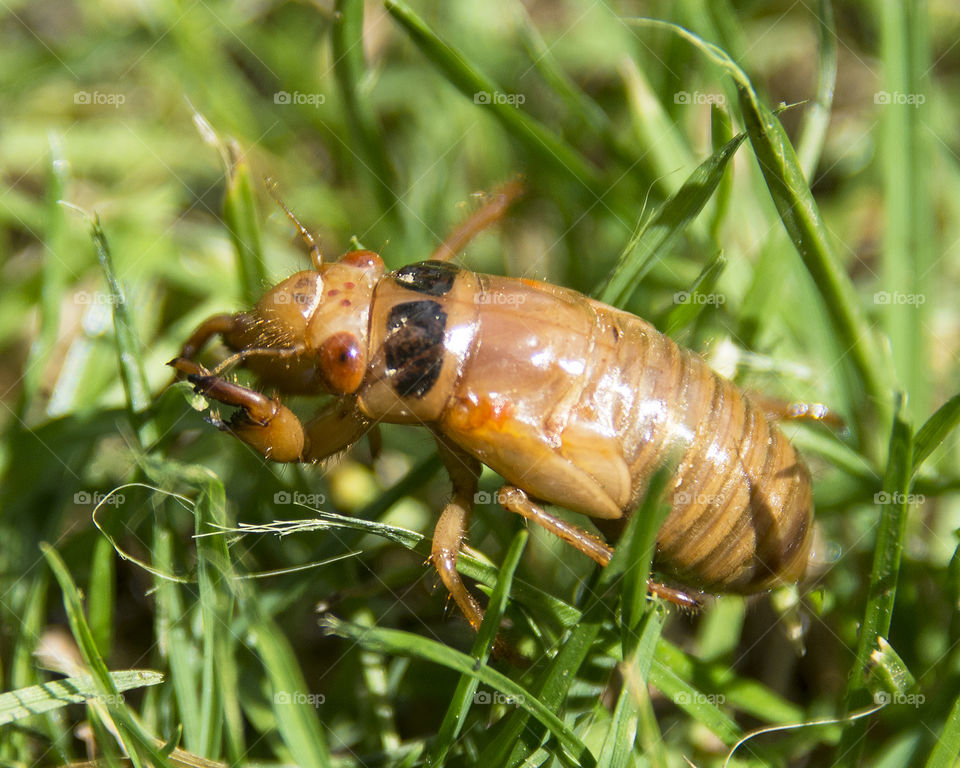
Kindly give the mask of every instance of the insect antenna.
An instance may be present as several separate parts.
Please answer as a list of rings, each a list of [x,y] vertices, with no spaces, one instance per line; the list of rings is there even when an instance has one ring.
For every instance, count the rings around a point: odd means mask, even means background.
[[[308,246],[312,263],[315,269],[319,271],[323,261],[322,254],[319,247],[311,233],[306,228],[286,205],[280,197],[278,193],[278,183],[270,177],[265,177],[265,183],[271,195],[297,229],[301,237]]]

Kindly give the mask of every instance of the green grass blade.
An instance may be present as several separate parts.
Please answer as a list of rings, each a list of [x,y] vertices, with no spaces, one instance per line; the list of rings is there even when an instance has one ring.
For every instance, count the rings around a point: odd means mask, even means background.
[[[960,393],[952,397],[933,414],[923,425],[917,433],[914,446],[913,461],[913,472],[916,473],[931,454],[960,423]]]
[[[199,695],[197,685],[200,669],[194,662],[198,654],[188,631],[189,615],[185,610],[180,585],[175,581],[155,576],[156,600],[157,604],[156,633],[161,648],[166,655],[177,708],[183,728],[184,745],[187,750],[198,754],[201,744]],[[158,572],[174,573],[173,546],[173,537],[169,527],[158,521],[154,524],[153,564]]]
[[[806,107],[797,144],[797,152],[798,160],[808,181],[812,183],[824,145],[830,120],[838,67],[837,37],[831,0],[818,0],[817,6],[818,58],[818,81],[816,97]]]
[[[593,293],[602,301],[620,307],[625,305],[641,280],[647,275],[657,261],[668,254],[683,231],[701,211],[717,187],[724,173],[726,166],[747,135],[740,133],[697,167],[676,193],[667,200],[639,230],[622,252],[617,265],[603,286]]]
[[[365,72],[363,31],[364,7],[362,0],[337,0],[332,35],[334,64],[333,71],[340,90],[350,132],[362,157],[362,162],[355,163],[356,170],[369,176],[381,208],[397,227],[402,225],[403,218],[400,214],[404,209],[397,195],[400,186],[374,115],[368,106],[369,102],[361,92],[361,82]]]
[[[60,555],[49,545],[43,544],[41,548],[45,559],[60,586],[64,600],[64,605],[71,631],[85,663],[90,671],[90,678],[99,695],[90,701],[95,713],[99,718],[110,717],[116,725],[117,738],[121,743],[135,768],[145,765],[145,760],[151,760],[156,765],[166,768],[170,763],[156,748],[156,739],[145,732],[127,708],[95,642],[84,612],[80,593]]]
[[[73,676],[0,694],[0,726],[21,719],[76,703],[80,703],[101,696],[101,690],[90,676]],[[146,686],[157,685],[163,681],[163,674],[150,670],[123,670],[108,673],[118,693]]]
[[[45,366],[56,343],[61,316],[60,305],[64,288],[69,282],[71,272],[67,250],[67,229],[64,207],[61,203],[69,180],[69,166],[64,155],[61,136],[52,133],[49,139],[50,149],[45,206],[44,249],[39,315],[40,326],[38,335],[32,345],[23,369],[24,374],[19,411],[22,417],[28,415],[28,409],[38,391]]]
[[[865,451],[871,456],[879,452],[877,426],[889,422],[889,396],[871,331],[849,278],[833,254],[826,229],[793,147],[776,116],[761,104],[748,77],[723,50],[674,24],[651,19],[630,19],[630,23],[657,29],[668,29],[689,42],[729,73],[736,82],[741,115],[747,128],[756,157],[782,222],[823,300],[827,311],[843,349],[849,349],[848,355],[866,397],[858,417],[858,425]]]
[[[937,742],[925,764],[926,768],[955,768],[960,750],[960,695],[955,700],[943,728],[937,738]]]
[[[541,123],[522,110],[491,96],[504,91],[493,80],[481,73],[462,51],[458,51],[438,37],[427,24],[400,0],[384,0],[387,10],[400,24],[415,43],[445,77],[467,97],[475,101],[485,93],[489,102],[483,105],[515,136],[543,161],[590,190],[599,198],[604,197],[607,191],[597,172],[583,156]]]
[[[232,599],[225,583],[232,571],[224,537],[203,536],[211,530],[211,525],[225,526],[225,493],[222,484],[213,477],[202,485],[194,508],[198,563],[197,567],[200,609],[203,620],[203,630],[200,714],[200,755],[216,760],[220,757],[224,715],[224,694],[219,673],[224,660],[223,654],[228,652],[228,639],[224,636],[231,623]]]
[[[595,766],[595,761],[591,753],[571,729],[546,706],[542,699],[519,685],[505,675],[480,662],[470,655],[464,654],[435,641],[402,631],[376,627],[370,628],[362,627],[328,616],[323,621],[325,628],[333,634],[353,640],[363,646],[393,655],[411,656],[444,666],[474,678],[509,697],[523,710],[543,724],[555,738],[568,759],[581,766]]]
[[[508,551],[492,594],[480,629],[470,654],[481,663],[486,664],[493,646],[507,602],[514,576],[529,535],[526,530],[521,530],[515,536]],[[431,749],[429,763],[433,765],[442,765],[449,750],[460,733],[479,684],[479,678],[463,674],[457,686]]]
[[[867,398],[863,411],[859,413],[858,425],[865,449],[869,453],[876,438],[876,423],[885,423],[889,395],[883,379],[872,335],[853,288],[844,270],[834,257],[827,232],[794,151],[779,121],[771,111],[760,104],[750,86],[738,83],[741,111],[749,132],[754,151],[782,222],[825,303],[826,309],[843,346],[850,349],[849,355]]]
[[[704,694],[678,676],[673,669],[658,659],[655,659],[651,671],[650,681],[655,687],[698,722],[706,727],[725,744],[732,745],[741,738],[743,734],[735,722],[715,705],[716,697]]]
[[[804,716],[803,710],[780,696],[764,685],[748,678],[735,675],[726,663],[706,663],[682,651],[665,639],[661,639],[657,646],[656,657],[662,671],[668,670],[686,684],[698,689],[699,696],[705,700],[711,700],[723,695],[725,702],[767,723],[788,723],[801,721]],[[655,672],[655,677],[661,673]]]
[[[931,178],[932,148],[928,144],[932,117],[927,100],[927,75],[935,65],[930,54],[925,6],[908,3],[891,3],[877,0],[872,3],[880,22],[880,38],[884,77],[883,88],[874,94],[882,125],[879,158],[883,175],[884,223],[881,284],[883,290],[874,295],[884,328],[890,339],[891,350],[899,387],[911,395],[905,407],[914,418],[931,410],[932,387],[929,372],[931,325],[928,301],[935,284],[929,280],[932,268],[942,254],[935,254],[931,235],[936,229]]]
[[[225,158],[226,186],[223,204],[223,215],[234,249],[244,302],[251,305],[260,298],[267,284],[262,248],[256,198],[248,162],[236,143],[232,141],[228,145],[228,151],[221,154]]]
[[[96,645],[105,657],[109,657],[112,645],[114,624],[114,606],[116,597],[114,552],[112,543],[106,537],[98,537],[93,549],[88,606],[89,621]]]
[[[303,768],[326,768],[332,764],[329,750],[316,709],[311,702],[316,700],[307,685],[293,650],[281,630],[273,620],[263,615],[254,599],[241,600],[241,609],[247,613],[250,623],[250,640],[269,679],[276,725],[295,764]]]
[[[882,492],[876,497],[881,509],[865,613],[860,628],[856,659],[848,679],[846,703],[848,712],[865,704],[867,700],[864,690],[865,676],[871,665],[871,656],[879,646],[879,639],[889,634],[893,611],[909,507],[909,494],[912,471],[913,436],[910,428],[897,413],[895,417],[890,441],[889,456]],[[837,762],[842,765],[856,764],[856,756],[862,749],[862,738],[866,730],[866,723],[861,719],[847,727],[837,751]]]
[[[663,331],[669,336],[674,336],[679,332],[692,324],[708,304],[716,304],[714,291],[718,281],[726,265],[726,260],[722,252],[717,252],[716,256],[703,268],[690,290],[675,294],[674,298],[676,305],[667,316]]]
[[[89,222],[91,235],[98,258],[109,287],[118,363],[132,423],[135,427],[142,446],[151,445],[157,438],[156,428],[149,414],[152,400],[142,354],[143,348],[129,313],[124,291],[115,273],[108,243],[98,217],[94,216]]]

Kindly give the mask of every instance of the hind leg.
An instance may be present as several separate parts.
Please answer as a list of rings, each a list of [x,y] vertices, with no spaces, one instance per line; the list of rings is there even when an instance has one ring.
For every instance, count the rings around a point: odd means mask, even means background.
[[[534,522],[586,555],[602,566],[606,566],[612,557],[613,549],[595,535],[551,514],[530,499],[525,492],[513,486],[505,485],[498,494],[498,500],[506,509]],[[696,610],[702,606],[696,597],[676,588],[648,579],[648,591],[656,596],[674,603],[685,609]]]

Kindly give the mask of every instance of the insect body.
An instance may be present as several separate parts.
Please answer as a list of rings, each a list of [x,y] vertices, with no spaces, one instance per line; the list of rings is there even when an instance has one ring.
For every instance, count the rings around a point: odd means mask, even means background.
[[[483,611],[458,578],[455,565],[474,502],[481,462],[508,481],[497,498],[505,507],[539,523],[604,565],[612,552],[603,541],[547,513],[538,502],[552,503],[586,514],[615,529],[643,499],[650,478],[669,454],[681,456],[668,490],[672,509],[658,536],[657,568],[686,585],[709,591],[754,592],[799,579],[805,571],[811,539],[812,497],[809,472],[781,431],[731,383],[641,319],[556,285],[474,273],[445,261],[516,192],[507,189],[436,252],[437,258],[387,273],[377,254],[354,250],[335,263],[323,263],[314,245],[314,269],[297,273],[267,292],[251,312],[214,316],[199,328],[173,363],[202,393],[240,409],[221,427],[275,461],[317,461],[347,448],[381,421],[425,426],[433,432],[455,490],[435,530],[432,562],[473,627],[479,627]],[[236,354],[225,362],[241,361],[279,393],[334,393],[339,399],[304,424],[277,399],[227,381],[191,360],[200,347],[217,333]],[[684,602],[684,594],[660,587],[655,590]]]

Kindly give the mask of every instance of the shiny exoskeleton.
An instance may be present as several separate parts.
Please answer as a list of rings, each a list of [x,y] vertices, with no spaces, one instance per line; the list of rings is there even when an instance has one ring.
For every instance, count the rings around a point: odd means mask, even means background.
[[[501,504],[549,529],[603,565],[612,552],[604,541],[546,512],[537,502],[553,503],[595,518],[603,530],[615,530],[643,499],[651,476],[671,456],[679,458],[666,498],[673,508],[658,534],[657,568],[683,585],[706,591],[755,592],[798,580],[805,573],[812,532],[812,492],[808,469],[767,414],[695,355],[683,349],[640,318],[553,284],[474,273],[448,262],[469,238],[501,213],[518,190],[508,187],[454,234],[430,259],[386,274],[382,260],[370,251],[352,251],[336,263],[324,263],[313,245],[314,269],[295,274],[267,292],[252,311],[212,317],[197,330],[173,364],[204,394],[240,409],[220,426],[274,461],[318,461],[349,447],[380,421],[425,426],[433,432],[455,491],[434,532],[433,561],[450,592],[475,628],[483,612],[457,576],[455,564],[473,506],[481,462],[508,481],[497,497]],[[222,379],[218,372],[231,362],[243,362],[268,387],[282,394],[338,394],[336,402],[304,424],[279,400]],[[192,360],[201,346],[216,333],[236,353],[211,373]],[[652,590],[686,605],[696,601],[682,592],[651,583]]]

